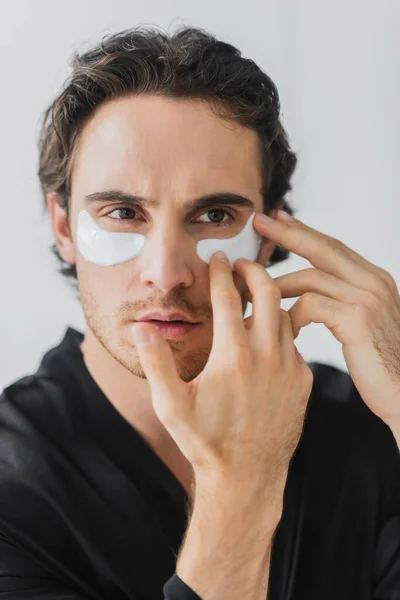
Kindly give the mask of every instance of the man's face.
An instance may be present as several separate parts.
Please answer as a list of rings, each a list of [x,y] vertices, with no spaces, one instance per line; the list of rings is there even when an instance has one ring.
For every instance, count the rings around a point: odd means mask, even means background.
[[[71,184],[70,224],[72,239],[59,244],[60,253],[67,262],[75,262],[82,305],[88,327],[108,352],[134,375],[145,378],[132,339],[132,322],[147,313],[160,310],[183,311],[199,324],[180,339],[168,340],[180,375],[186,381],[192,380],[203,370],[211,350],[213,334],[213,317],[210,296],[209,267],[196,253],[196,243],[203,238],[227,238],[238,234],[254,211],[261,212],[263,206],[260,155],[257,134],[232,121],[223,120],[213,113],[206,102],[199,100],[186,100],[144,95],[115,100],[101,106],[83,130],[73,168]],[[134,232],[146,235],[145,247],[140,255],[126,262],[110,266],[100,266],[84,260],[76,245],[77,218],[81,210],[89,211],[101,228],[117,232]],[[215,201],[205,208],[195,209],[188,202],[220,191],[242,196],[252,201],[255,206],[220,205]],[[132,205],[113,199],[92,202],[85,199],[89,194],[116,189],[143,198],[153,203]],[[264,239],[258,260],[265,266],[274,247]],[[244,314],[246,307],[245,294],[247,290],[245,282],[234,272],[234,282],[241,295]]]

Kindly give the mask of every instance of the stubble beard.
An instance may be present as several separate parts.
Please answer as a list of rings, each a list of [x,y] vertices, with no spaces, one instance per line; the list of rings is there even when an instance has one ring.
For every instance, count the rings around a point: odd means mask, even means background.
[[[119,324],[114,315],[102,316],[96,298],[80,289],[80,297],[83,311],[87,326],[106,351],[121,365],[138,378],[147,379],[146,375],[141,365],[136,349],[128,336],[129,325]],[[174,356],[177,370],[183,381],[189,382],[196,378],[203,370],[208,360],[212,345],[212,339],[203,339],[202,344],[195,347],[187,340],[167,340]],[[205,325],[198,326],[205,329]],[[212,338],[212,329],[209,337]]]

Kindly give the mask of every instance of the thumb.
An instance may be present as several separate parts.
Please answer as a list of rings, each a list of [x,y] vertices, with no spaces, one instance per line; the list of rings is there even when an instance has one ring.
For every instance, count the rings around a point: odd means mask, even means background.
[[[170,417],[174,418],[173,410],[185,387],[185,384],[178,373],[172,351],[168,343],[151,324],[135,324],[133,331],[133,337],[141,364],[151,389],[153,406],[159,419],[163,422]]]

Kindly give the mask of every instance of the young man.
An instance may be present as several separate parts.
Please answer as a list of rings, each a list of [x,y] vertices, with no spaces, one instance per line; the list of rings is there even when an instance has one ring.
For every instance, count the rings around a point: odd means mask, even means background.
[[[278,208],[292,214],[285,197],[297,161],[280,122],[278,92],[269,77],[232,47],[197,29],[183,29],[172,36],[150,29],[137,29],[107,37],[100,46],[75,59],[70,79],[46,113],[41,136],[39,175],[55,238],[55,251],[66,275],[76,279],[86,321],[85,334],[68,328],[60,344],[46,353],[37,372],[9,385],[0,397],[0,597],[14,599],[206,600],[317,599],[391,599],[400,597],[400,555],[399,368],[399,294],[392,277],[339,242],[298,222],[283,220]],[[306,365],[293,343],[300,329],[312,321],[325,323],[342,345],[350,375],[318,363]],[[208,263],[199,252],[200,242],[235,251],[254,212],[253,230],[263,237],[255,257],[231,262],[214,251]],[[291,250],[309,259],[313,268],[273,280],[264,268],[286,258]],[[288,313],[280,308],[281,297],[300,297]],[[248,300],[253,303],[253,316],[243,319]],[[265,223],[263,212],[277,218]]]

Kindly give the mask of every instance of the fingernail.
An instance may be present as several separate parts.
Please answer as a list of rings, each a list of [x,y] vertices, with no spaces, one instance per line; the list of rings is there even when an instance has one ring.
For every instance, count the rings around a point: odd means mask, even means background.
[[[141,346],[150,344],[153,340],[153,336],[151,331],[146,327],[147,328],[141,327],[135,327],[133,331],[134,339],[136,343],[136,344]]]
[[[285,211],[281,210],[278,210],[277,213],[278,218],[282,219],[284,221],[291,222],[289,221],[294,221],[294,219],[290,214]]]
[[[215,254],[216,258],[221,262],[223,262],[227,263],[228,261],[227,255],[222,251],[217,251]]]

